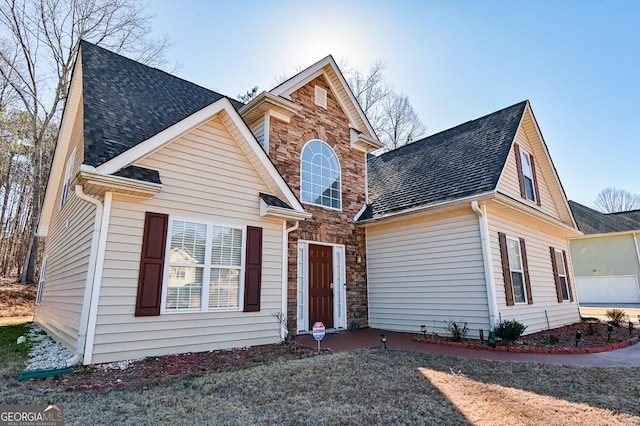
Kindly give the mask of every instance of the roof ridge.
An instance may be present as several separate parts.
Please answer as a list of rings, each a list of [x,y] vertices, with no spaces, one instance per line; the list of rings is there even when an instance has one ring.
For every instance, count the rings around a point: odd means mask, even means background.
[[[390,153],[396,153],[404,148],[414,145],[419,144],[423,144],[429,139],[433,138],[444,133],[452,131],[461,127],[487,118],[498,114],[510,109],[529,102],[528,100],[524,100],[509,106],[493,112],[457,125],[453,127],[446,129],[425,137],[413,142],[405,144],[390,151],[385,152],[376,157],[380,158]]]
[[[244,103],[236,99],[217,91],[208,88],[199,84],[193,82],[157,67],[154,67],[135,60],[121,53],[115,52],[102,46],[92,43],[82,38],[81,42],[81,48],[83,44],[99,49],[108,54],[117,56],[137,66],[142,66],[147,68],[164,74],[170,77],[181,81],[188,84],[208,91],[220,96],[231,99],[235,101],[244,105]]]

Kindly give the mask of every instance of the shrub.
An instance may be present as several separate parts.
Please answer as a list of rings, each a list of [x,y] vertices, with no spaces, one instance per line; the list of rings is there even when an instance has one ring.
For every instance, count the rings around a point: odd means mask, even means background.
[[[514,319],[512,320],[504,320],[498,323],[494,329],[496,337],[511,343],[517,340],[522,334],[527,327],[527,326]]]
[[[606,312],[607,317],[609,318],[612,324],[613,325],[619,328],[626,315],[624,311],[620,309],[611,309]]]
[[[458,342],[462,341],[467,335],[469,331],[468,324],[466,321],[461,321],[457,322],[453,320],[448,320],[450,321],[445,321],[446,326],[443,328],[452,336],[452,340]]]

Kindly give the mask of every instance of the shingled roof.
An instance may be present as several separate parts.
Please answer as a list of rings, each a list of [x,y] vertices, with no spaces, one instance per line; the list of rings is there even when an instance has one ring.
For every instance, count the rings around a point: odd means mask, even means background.
[[[84,163],[96,167],[115,157],[223,97],[223,95],[199,86],[154,68],[142,64],[85,41],[81,41],[84,123]],[[244,104],[229,98],[235,108],[239,109]],[[129,177],[129,172],[123,172]]]
[[[378,156],[368,155],[369,204],[358,220],[361,221],[378,218],[391,214],[480,194],[494,190],[497,184],[528,101],[524,101],[512,106],[431,136]]]
[[[586,234],[614,233],[617,232],[636,231],[640,230],[640,210],[606,214],[593,209],[573,201],[568,201],[569,205],[579,229],[581,231]]]

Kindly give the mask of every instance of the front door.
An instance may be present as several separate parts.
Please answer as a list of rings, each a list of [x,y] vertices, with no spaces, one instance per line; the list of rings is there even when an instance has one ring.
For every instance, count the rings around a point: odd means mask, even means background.
[[[334,319],[333,308],[333,247],[331,246],[316,245],[310,244],[309,247],[309,329],[312,329],[313,325],[316,321],[321,321],[328,328],[334,328],[333,319]]]

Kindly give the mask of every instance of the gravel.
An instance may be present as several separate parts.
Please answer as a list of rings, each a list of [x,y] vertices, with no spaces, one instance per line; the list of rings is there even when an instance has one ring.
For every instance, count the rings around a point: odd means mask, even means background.
[[[32,345],[26,365],[25,370],[29,371],[58,369],[66,367],[66,360],[72,357],[72,353],[49,337],[44,330],[32,322],[29,326],[29,332],[27,338]]]

